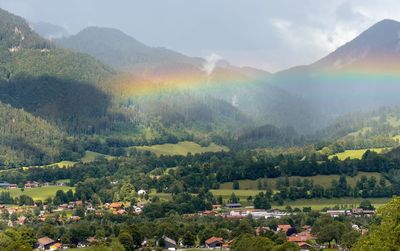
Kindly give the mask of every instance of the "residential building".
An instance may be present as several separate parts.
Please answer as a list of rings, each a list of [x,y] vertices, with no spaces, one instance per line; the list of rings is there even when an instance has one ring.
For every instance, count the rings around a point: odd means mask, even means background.
[[[37,241],[37,248],[40,250],[50,250],[50,248],[54,243],[55,245],[55,241],[52,239],[46,236],[45,237],[39,238]]]
[[[206,248],[213,249],[217,248],[221,249],[223,244],[224,244],[224,242],[223,238],[219,237],[214,237],[214,236],[210,238],[205,241],[205,244]]]

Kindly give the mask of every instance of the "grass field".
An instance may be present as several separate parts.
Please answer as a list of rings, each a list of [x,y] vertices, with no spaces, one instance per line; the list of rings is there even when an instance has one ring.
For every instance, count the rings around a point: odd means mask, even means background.
[[[95,161],[97,158],[102,157],[106,158],[108,161],[116,157],[108,155],[90,151],[86,151],[84,156],[79,160],[84,163],[89,163]],[[42,166],[34,166],[37,167],[52,167],[56,166],[60,168],[67,168],[72,167],[79,162],[71,161],[59,161],[61,162],[53,163],[48,165]],[[31,167],[23,167],[24,171],[25,170]]]
[[[249,196],[255,197],[254,196],[261,192],[265,192],[262,190],[245,190],[241,189],[237,190],[231,189],[212,189],[214,190],[210,190],[210,191],[215,197],[222,196],[223,199],[229,199],[233,192],[237,196],[242,200],[246,200]]]
[[[150,191],[149,196],[157,196],[161,199],[160,200],[164,201],[168,201],[172,199],[172,197],[170,193],[157,193],[154,189]]]
[[[21,189],[12,189],[8,190],[4,189],[0,189],[3,191],[9,191],[11,196],[13,197],[17,197],[24,194],[29,196],[33,198],[35,200],[44,200],[49,197],[54,197],[57,190],[62,190],[65,192],[69,190],[70,189],[74,191],[75,189],[74,187],[60,186],[48,186],[46,187],[33,188],[25,189],[22,192]]]
[[[320,210],[327,207],[332,208],[337,205],[340,206],[344,205],[350,208],[352,206],[357,207],[364,198],[334,198],[332,199],[303,199],[292,201],[285,201],[284,205],[280,206],[275,204],[271,205],[275,208],[282,209],[289,205],[293,208],[298,208],[302,209],[304,207],[310,207],[314,210]],[[376,208],[378,208],[391,200],[391,198],[367,198]]]
[[[370,148],[372,149],[367,149],[351,150],[347,150],[343,152],[339,153],[329,156],[329,158],[334,158],[332,157],[336,156],[340,159],[338,160],[345,160],[346,158],[355,159],[361,159],[364,153],[368,150],[374,151],[378,153],[380,153],[389,148]]]
[[[135,147],[140,150],[150,151],[154,153],[159,156],[162,155],[187,155],[188,153],[197,154],[197,153],[212,152],[229,151],[229,149],[228,148],[224,146],[220,146],[213,143],[206,147],[203,147],[196,143],[187,141],[183,141],[176,144],[166,144],[149,146],[145,146]]]
[[[306,178],[312,180],[316,184],[321,185],[325,187],[329,187],[333,178],[337,180],[341,177],[338,175],[318,175],[316,176],[307,177],[293,176],[289,177],[289,181],[292,181],[298,178],[302,179]],[[381,177],[381,173],[371,172],[358,172],[357,176],[351,177],[346,177],[347,183],[353,187],[359,179],[363,176],[371,177],[372,176],[376,177],[378,181]],[[258,190],[259,180],[239,180],[239,186],[241,190]],[[273,190],[276,189],[276,182],[278,178],[274,178],[268,179],[260,179],[265,184],[267,184],[267,187]],[[220,185],[220,189],[232,189],[233,183],[231,182],[227,182]]]
[[[107,160],[111,160],[116,157],[108,155],[107,155],[95,152],[90,151],[86,151],[84,157],[83,156],[81,160],[83,163],[87,163],[95,161],[98,158],[103,157],[107,159]]]
[[[288,200],[283,203],[285,204],[281,206],[277,204],[272,205],[273,208],[284,209],[288,205],[293,208],[297,208],[310,207],[314,210],[320,210],[327,207],[332,208],[336,206],[345,206],[349,208],[353,207],[357,207],[364,198],[357,198],[347,197],[345,198],[319,199],[301,199],[293,201]],[[254,198],[261,190],[244,190],[222,189],[216,190],[210,190],[215,197],[222,196],[223,200],[227,203],[227,201],[233,192],[234,194],[240,198],[240,203],[244,206],[252,206],[252,202],[248,203],[247,199],[250,195]],[[383,205],[388,202],[391,198],[367,198],[375,207],[379,207]],[[167,193],[155,193],[154,191],[150,193],[150,196],[159,196],[161,200],[171,200],[171,195]]]

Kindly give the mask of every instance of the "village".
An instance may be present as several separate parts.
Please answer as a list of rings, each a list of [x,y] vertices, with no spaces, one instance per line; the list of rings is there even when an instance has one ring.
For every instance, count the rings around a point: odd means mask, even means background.
[[[59,224],[68,224],[77,222],[89,215],[93,215],[100,218],[106,214],[110,214],[116,216],[140,216],[146,203],[140,202],[134,204],[122,202],[118,202],[106,203],[94,206],[91,202],[77,200],[58,205],[40,204],[18,206],[10,205],[0,205],[0,211],[1,217],[8,227],[15,227],[22,226],[31,222],[53,222]],[[281,220],[299,213],[300,212],[295,210],[289,211],[274,209],[266,210],[243,206],[239,203],[229,203],[224,205],[216,204],[212,205],[212,209],[203,211],[193,214],[183,214],[182,218],[191,219],[203,217],[216,217],[228,221],[250,219],[258,220],[263,219],[267,220],[272,219]],[[299,246],[300,250],[304,251],[325,248],[328,246],[315,243],[318,236],[312,233],[312,227],[309,225],[302,225],[300,230],[289,224],[277,224],[276,228],[264,227],[257,227],[253,230],[257,236],[269,233],[285,235],[286,240]],[[65,244],[58,240],[54,240],[47,236],[43,236],[37,239],[36,246],[37,250],[65,250],[71,248],[85,248],[101,240],[97,239],[93,235],[74,245]],[[334,218],[341,217],[370,217],[375,214],[375,210],[365,210],[361,208],[352,208],[354,209],[328,210],[322,213]],[[196,247],[204,249],[218,249],[229,250],[231,245],[235,240],[224,239],[222,236],[212,236]],[[180,240],[175,240],[167,236],[163,236],[161,240],[157,240],[157,246],[170,250],[184,250],[192,247],[186,245]],[[24,184],[24,189],[29,189],[49,185],[31,181]],[[369,230],[356,224],[352,224],[352,229],[362,234],[366,234]],[[15,184],[9,184],[4,182],[0,184],[9,189],[15,189]],[[146,194],[146,190],[139,190],[141,197]],[[147,246],[147,239],[142,242],[143,247]],[[59,183],[60,187],[65,183]]]

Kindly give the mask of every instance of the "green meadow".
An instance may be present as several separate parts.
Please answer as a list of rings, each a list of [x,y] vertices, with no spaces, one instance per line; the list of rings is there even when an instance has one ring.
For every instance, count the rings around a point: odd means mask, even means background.
[[[106,158],[107,160],[111,160],[116,157],[108,155],[95,152],[91,151],[86,151],[84,157],[81,158],[81,162],[86,163],[92,162],[99,158]]]
[[[135,147],[136,149],[153,152],[154,153],[159,156],[162,155],[186,155],[189,153],[195,154],[208,152],[212,152],[229,151],[228,147],[222,146],[217,145],[213,143],[212,143],[208,146],[204,147],[194,142],[185,141],[174,144],[166,144],[147,146],[143,146]]]
[[[314,210],[321,210],[324,208],[332,208],[336,206],[349,208],[353,207],[357,207],[364,198],[359,198],[347,197],[343,198],[334,198],[328,199],[324,198],[320,199],[315,198],[313,199],[301,199],[292,201],[287,199],[282,206],[275,203],[271,205],[273,208],[284,209],[288,206],[295,208],[311,207]],[[240,203],[244,206],[252,206],[252,202],[248,202],[247,199],[250,195],[254,198],[259,192],[262,192],[262,190],[244,190],[223,189],[211,190],[209,191],[216,197],[221,196],[226,204],[232,193],[239,197]],[[388,202],[391,198],[367,198],[377,208],[383,205]],[[158,196],[161,200],[166,201],[171,200],[171,194],[167,193],[156,193],[153,191],[149,196]]]
[[[242,200],[246,200],[249,196],[255,197],[254,196],[261,192],[265,192],[262,190],[245,190],[241,189],[237,190],[231,189],[213,189],[209,191],[216,197],[221,196],[225,200],[229,199],[232,194],[233,193]]]
[[[94,161],[99,158],[106,158],[107,160],[111,160],[116,157],[112,156],[103,154],[91,151],[86,151],[84,156],[80,159],[80,162],[87,163],[93,162]],[[42,166],[34,166],[37,167],[54,167],[54,166],[62,168],[67,168],[72,167],[79,162],[71,161],[59,161],[61,162],[53,163],[48,165]],[[27,169],[31,167],[23,167],[23,169]]]
[[[354,207],[358,207],[363,198],[357,198],[348,197],[344,198],[320,199],[301,199],[293,201],[285,201],[282,206],[276,204],[272,204],[273,208],[284,209],[288,205],[293,208],[297,208],[301,209],[304,207],[310,207],[314,210],[321,210],[324,208],[332,208],[336,206],[348,208]],[[374,207],[378,208],[382,206],[391,200],[391,198],[367,198],[374,206]]]
[[[57,190],[62,190],[66,193],[70,189],[74,191],[75,189],[74,187],[60,186],[46,186],[48,187],[29,188],[23,189],[23,192],[20,188],[5,190],[7,189],[2,189],[2,191],[9,191],[11,196],[14,197],[18,197],[21,195],[27,195],[31,197],[35,200],[44,200],[49,197],[54,197],[56,193]]]
[[[279,178],[263,178],[265,179],[251,180],[239,180],[239,188],[242,190],[258,190],[260,182],[267,185],[268,188],[275,190],[276,188],[276,183]],[[289,181],[293,181],[298,178],[303,179],[307,179],[311,180],[316,184],[321,185],[326,188],[330,186],[333,178],[337,180],[341,177],[338,175],[319,175],[315,176],[307,177],[293,176],[289,177]],[[347,183],[353,187],[359,179],[363,176],[371,177],[372,176],[376,177],[378,181],[381,177],[381,174],[376,172],[358,172],[356,176],[353,177],[349,176],[346,177]],[[220,185],[220,189],[224,190],[233,188],[233,182],[227,182]]]
[[[338,157],[339,160],[344,160],[348,158],[353,159],[361,159],[364,154],[367,150],[374,151],[378,153],[382,153],[384,151],[388,149],[389,148],[370,148],[372,149],[367,149],[351,150],[347,150],[343,152],[337,153],[333,155],[329,156],[329,158]]]

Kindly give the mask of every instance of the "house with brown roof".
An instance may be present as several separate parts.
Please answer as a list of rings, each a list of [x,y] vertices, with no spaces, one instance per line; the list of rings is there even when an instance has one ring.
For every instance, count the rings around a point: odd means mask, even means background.
[[[201,212],[201,215],[211,215],[212,216],[218,214],[215,212],[210,210],[206,210],[206,211]]]
[[[297,243],[300,248],[301,251],[307,251],[312,249],[312,245],[306,242],[299,242],[301,243]]]
[[[110,208],[115,209],[120,209],[124,207],[124,204],[121,202],[114,202],[110,204]]]
[[[224,243],[224,242],[223,238],[219,237],[214,237],[214,236],[210,238],[205,241],[205,244],[206,248],[222,248],[222,246]]]
[[[292,236],[287,237],[287,240],[290,242],[298,243],[303,242],[305,242],[316,239],[316,237],[311,234],[311,233],[307,231],[305,231],[295,234],[290,235]]]
[[[288,224],[279,224],[278,226],[277,224],[277,229],[278,233],[280,231],[286,233],[287,233],[290,228],[292,228],[292,226]]]
[[[10,189],[14,189],[18,188],[17,184],[8,184],[10,185],[6,188]]]
[[[40,250],[50,250],[50,246],[51,246],[56,243],[55,242],[54,240],[46,236],[45,237],[39,238],[37,241],[37,248]]]
[[[24,188],[35,188],[39,187],[40,184],[38,182],[34,181],[27,181],[24,186]]]

